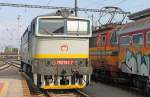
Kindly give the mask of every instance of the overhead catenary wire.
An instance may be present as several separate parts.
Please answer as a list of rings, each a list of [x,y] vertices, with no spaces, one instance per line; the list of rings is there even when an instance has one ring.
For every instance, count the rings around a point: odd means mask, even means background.
[[[7,3],[0,3],[0,6],[4,6],[17,7],[30,8],[34,8],[47,9],[62,9],[75,10],[75,8],[67,7],[62,7],[52,6],[48,6],[34,5],[21,4]],[[78,11],[83,11],[96,12],[101,12],[114,13],[114,11],[109,12],[105,10],[99,9],[92,9],[82,8],[78,8]],[[115,12],[117,13],[124,14],[128,14],[131,12],[126,12],[122,10],[118,11]]]

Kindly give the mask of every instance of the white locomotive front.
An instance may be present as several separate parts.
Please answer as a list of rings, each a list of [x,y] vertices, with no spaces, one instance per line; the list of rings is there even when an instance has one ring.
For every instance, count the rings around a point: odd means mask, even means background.
[[[66,9],[63,13],[63,11],[59,11],[56,15],[45,15],[36,17],[23,35],[21,40],[21,69],[26,72],[29,76],[33,78],[34,83],[38,86],[44,89],[75,89],[84,88],[90,81],[90,76],[92,72],[92,69],[89,63],[89,37],[91,37],[91,25],[90,20],[83,18],[76,17],[72,16],[67,16]]]

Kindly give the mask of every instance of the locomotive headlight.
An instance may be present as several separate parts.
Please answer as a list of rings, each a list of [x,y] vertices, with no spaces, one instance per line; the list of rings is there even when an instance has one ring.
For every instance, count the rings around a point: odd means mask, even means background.
[[[55,13],[58,15],[60,15],[65,18],[68,18],[71,12],[67,9],[61,9],[63,10],[59,10]]]

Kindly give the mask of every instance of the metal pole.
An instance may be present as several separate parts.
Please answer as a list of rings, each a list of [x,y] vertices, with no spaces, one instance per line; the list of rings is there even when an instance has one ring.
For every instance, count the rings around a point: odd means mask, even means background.
[[[75,0],[75,16],[78,16],[78,11],[77,0]]]

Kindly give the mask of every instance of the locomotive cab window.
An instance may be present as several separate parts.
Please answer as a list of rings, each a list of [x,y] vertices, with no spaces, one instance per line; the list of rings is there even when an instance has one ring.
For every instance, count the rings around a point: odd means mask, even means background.
[[[89,33],[89,22],[84,20],[68,20],[67,23],[67,34],[80,34],[83,35],[81,34],[86,35]]]
[[[130,36],[122,36],[120,39],[120,44],[124,45],[128,45],[130,42]]]
[[[61,34],[65,33],[64,32],[64,20],[58,19],[40,19],[39,22],[39,34],[46,35]]]
[[[102,43],[101,41],[102,45],[104,45],[106,44],[106,36],[102,36]]]
[[[110,43],[112,44],[116,44],[117,42],[117,37],[116,32],[113,32],[113,33],[111,37]]]
[[[61,18],[57,19],[51,18],[40,18],[38,22],[38,33],[42,35],[49,35],[47,36],[52,35],[86,35],[90,34],[90,22],[89,20],[75,19],[65,19]]]
[[[140,44],[140,45],[144,43],[144,39],[143,34],[136,34],[138,35],[133,35],[133,43],[136,44]]]

